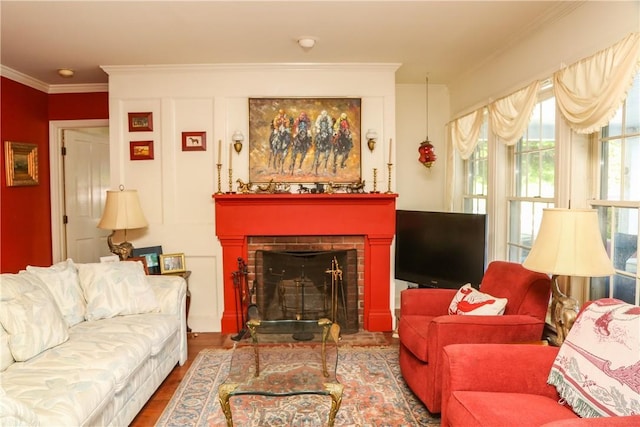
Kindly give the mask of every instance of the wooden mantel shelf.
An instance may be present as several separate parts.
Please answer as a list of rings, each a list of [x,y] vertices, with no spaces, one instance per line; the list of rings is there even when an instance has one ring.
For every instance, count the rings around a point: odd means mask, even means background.
[[[392,326],[390,306],[390,246],[395,234],[395,202],[398,194],[377,193],[351,194],[299,194],[280,193],[276,194],[214,194],[216,234],[222,245],[225,306],[222,321],[222,331],[226,333],[234,332],[237,328],[232,273],[237,267],[237,257],[247,258],[247,236],[306,236],[329,235],[363,235],[365,239],[365,262],[364,329],[370,331],[390,331]]]

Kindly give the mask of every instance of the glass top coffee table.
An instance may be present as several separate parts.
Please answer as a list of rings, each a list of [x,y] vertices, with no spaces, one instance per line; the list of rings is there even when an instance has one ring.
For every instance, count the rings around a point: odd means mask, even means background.
[[[343,387],[336,379],[336,372],[338,357],[338,346],[339,326],[326,319],[318,320],[250,320],[247,325],[251,334],[251,340],[238,342],[234,348],[228,378],[219,386],[218,393],[221,406],[226,418],[227,426],[233,426],[230,402],[232,396],[243,395],[288,396],[307,394],[326,395],[331,398],[328,425],[333,427],[335,418],[341,404]]]

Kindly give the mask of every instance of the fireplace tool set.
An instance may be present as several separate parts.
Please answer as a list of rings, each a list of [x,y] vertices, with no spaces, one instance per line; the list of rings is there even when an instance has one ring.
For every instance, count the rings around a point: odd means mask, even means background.
[[[260,318],[259,311],[255,301],[255,282],[251,289],[249,288],[248,277],[248,270],[246,262],[242,257],[237,257],[238,266],[238,270],[232,272],[233,281],[236,292],[235,296],[236,300],[238,334],[230,338],[233,340],[238,341],[244,338],[249,332],[246,325],[248,320]]]

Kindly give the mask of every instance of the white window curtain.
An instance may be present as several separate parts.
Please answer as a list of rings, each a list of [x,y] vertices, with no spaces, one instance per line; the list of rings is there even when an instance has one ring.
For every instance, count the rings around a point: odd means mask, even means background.
[[[459,118],[451,122],[449,127],[451,134],[450,136],[453,146],[463,160],[467,160],[473,152],[477,144],[479,134],[483,121],[484,107],[469,114]]]
[[[592,56],[554,73],[554,90],[557,104],[561,113],[575,132],[585,134],[595,132],[608,123],[626,97],[626,93],[632,85],[634,77],[640,66],[640,33],[633,33],[611,47],[599,52]]]
[[[488,106],[491,129],[498,140],[507,145],[513,145],[522,137],[528,125],[537,100],[537,96],[540,85],[540,81],[536,81],[528,86],[510,95],[500,99],[492,103]]]

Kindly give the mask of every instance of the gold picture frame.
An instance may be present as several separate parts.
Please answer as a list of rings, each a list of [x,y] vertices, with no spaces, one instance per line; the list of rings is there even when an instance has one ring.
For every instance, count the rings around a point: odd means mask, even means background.
[[[38,148],[37,144],[5,141],[5,160],[6,182],[8,187],[23,186],[31,186],[39,184],[38,171]]]
[[[168,274],[181,273],[186,271],[185,261],[185,257],[184,253],[175,253],[171,254],[160,254],[160,270],[161,274]]]

